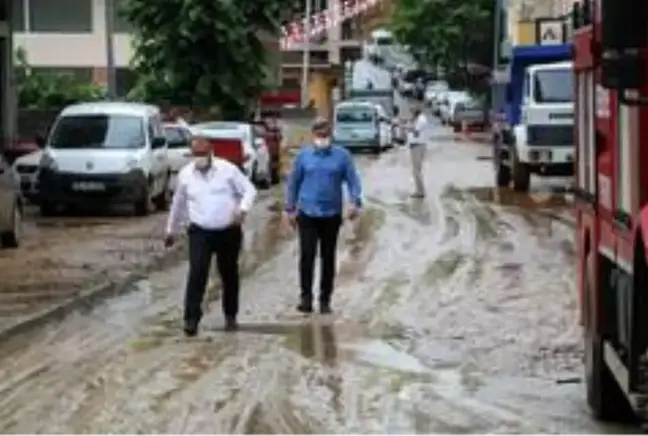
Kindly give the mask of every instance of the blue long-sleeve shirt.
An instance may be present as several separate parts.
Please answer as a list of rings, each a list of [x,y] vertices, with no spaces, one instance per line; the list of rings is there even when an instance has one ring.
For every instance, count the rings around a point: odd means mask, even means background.
[[[351,154],[345,148],[334,145],[326,149],[319,149],[315,147],[305,147],[298,155],[288,179],[286,197],[286,210],[292,212],[297,210],[309,216],[320,217],[329,217],[342,214],[343,210],[343,196],[342,187],[345,183],[351,202],[358,207],[362,206],[362,193],[361,184]]]

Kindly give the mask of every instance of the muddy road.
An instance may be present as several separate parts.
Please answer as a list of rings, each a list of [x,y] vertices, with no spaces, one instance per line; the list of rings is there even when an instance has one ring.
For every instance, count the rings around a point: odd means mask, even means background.
[[[278,222],[265,212],[249,224],[239,332],[224,333],[216,289],[210,292],[209,311],[197,339],[182,337],[180,308],[186,264],[154,274],[137,284],[130,294],[110,300],[89,313],[80,313],[0,344],[0,431],[7,433],[366,433],[619,432],[625,429],[603,427],[590,419],[585,405],[573,242],[574,237],[564,197],[551,193],[556,186],[542,182],[529,197],[495,191],[488,146],[453,141],[451,134],[439,128],[426,157],[427,200],[411,200],[408,149],[394,149],[379,157],[359,156],[368,204],[360,221],[342,230],[334,315],[305,317],[294,312],[298,293],[295,236],[282,236]]]

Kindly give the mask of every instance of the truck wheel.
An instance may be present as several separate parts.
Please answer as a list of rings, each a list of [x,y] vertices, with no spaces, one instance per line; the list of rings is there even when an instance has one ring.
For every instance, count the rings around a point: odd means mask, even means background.
[[[58,205],[49,202],[43,201],[39,204],[39,208],[41,216],[46,217],[51,217],[56,215],[59,211]]]
[[[528,192],[530,183],[530,170],[528,164],[519,161],[517,156],[514,156],[513,171],[512,177],[513,179],[513,190],[520,192]]]
[[[502,164],[501,157],[496,163],[495,173],[496,179],[496,186],[500,188],[508,187],[511,181],[511,173],[510,168]]]
[[[0,235],[0,246],[10,248],[18,248],[20,244],[21,240],[22,232],[22,213],[19,204],[15,204],[14,206],[12,222],[12,229]]]
[[[604,421],[629,422],[634,419],[634,415],[624,394],[604,360],[603,337],[600,331],[596,327],[596,305],[593,299],[595,282],[594,257],[595,253],[590,252],[587,259],[584,299],[583,303],[584,313],[584,347],[585,373],[587,396],[587,401],[593,415],[596,419]]]

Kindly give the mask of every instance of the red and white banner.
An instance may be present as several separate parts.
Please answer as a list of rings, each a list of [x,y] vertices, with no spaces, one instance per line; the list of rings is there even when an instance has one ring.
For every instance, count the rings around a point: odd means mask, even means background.
[[[306,28],[310,29],[310,39],[316,38],[327,34],[330,29],[342,24],[346,20],[357,16],[365,12],[369,9],[377,5],[381,0],[344,0],[336,1],[334,0],[328,9],[313,14],[309,17],[301,16],[281,28],[282,36],[280,42],[283,50],[289,50],[296,45],[306,41]]]

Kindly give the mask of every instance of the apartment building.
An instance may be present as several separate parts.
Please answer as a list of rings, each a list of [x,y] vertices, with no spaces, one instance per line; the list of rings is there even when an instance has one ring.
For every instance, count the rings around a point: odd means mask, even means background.
[[[82,81],[106,82],[106,17],[105,0],[12,0],[13,40],[14,50],[20,47],[25,50],[29,62],[34,68],[68,72],[72,73]],[[113,40],[115,61],[117,68],[117,87],[122,93],[129,87],[131,78],[127,68],[132,54],[129,32],[130,28],[127,22],[118,14],[119,6],[122,0],[114,0],[114,14],[113,23],[114,31]]]

